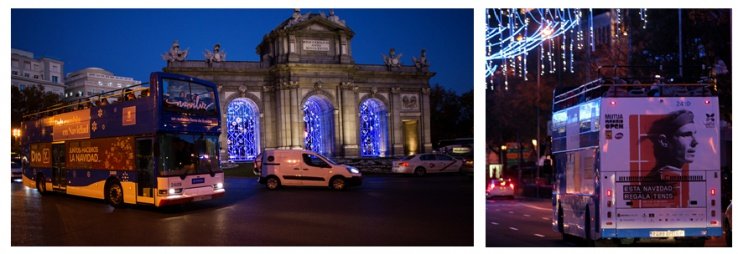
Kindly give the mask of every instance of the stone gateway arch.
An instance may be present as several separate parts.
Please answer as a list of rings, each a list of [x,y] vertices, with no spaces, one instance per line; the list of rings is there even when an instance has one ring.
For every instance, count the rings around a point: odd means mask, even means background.
[[[380,157],[399,156],[431,151],[430,131],[429,80],[436,74],[429,71],[427,65],[401,65],[402,53],[393,50],[390,41],[387,46],[389,55],[377,55],[380,60],[383,56],[386,63],[382,65],[358,64],[353,61],[351,43],[354,33],[336,14],[304,14],[296,10],[265,37],[256,48],[260,61],[214,60],[206,55],[202,60],[181,60],[168,61],[164,71],[188,75],[212,81],[219,85],[223,123],[228,125],[221,137],[221,158],[232,161],[248,161],[262,151],[272,149],[309,149],[331,157]],[[218,45],[220,51],[229,45]],[[425,59],[425,54],[416,56]]]

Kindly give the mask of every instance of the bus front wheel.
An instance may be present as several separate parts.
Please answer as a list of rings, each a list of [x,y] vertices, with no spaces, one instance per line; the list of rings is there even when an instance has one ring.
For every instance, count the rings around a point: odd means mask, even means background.
[[[110,204],[112,206],[116,208],[120,208],[124,205],[123,196],[123,190],[120,183],[117,181],[112,181],[111,184],[110,182],[106,191],[106,199]]]

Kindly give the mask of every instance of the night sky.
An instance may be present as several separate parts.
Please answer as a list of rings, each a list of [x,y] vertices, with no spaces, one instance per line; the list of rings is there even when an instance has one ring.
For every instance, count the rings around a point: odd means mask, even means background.
[[[220,43],[222,50],[226,52],[228,61],[259,61],[255,49],[265,35],[292,15],[293,9],[11,9],[11,48],[33,52],[35,58],[47,57],[63,61],[65,74],[89,67],[100,67],[120,76],[124,76],[147,82],[149,73],[160,70],[166,65],[161,55],[168,50],[174,40],[178,40],[183,49],[190,49],[187,60],[202,60],[204,50],[212,50],[214,43]],[[353,58],[357,64],[383,64],[382,54],[387,55],[390,48],[395,48],[402,56],[402,65],[412,65],[412,57],[419,57],[421,49],[426,48],[431,70],[438,74],[429,81],[431,85],[439,84],[460,94],[471,90],[473,85],[473,9],[336,9],[334,13],[348,25],[355,33],[352,43]],[[328,14],[329,9],[301,9],[302,14],[323,12]]]

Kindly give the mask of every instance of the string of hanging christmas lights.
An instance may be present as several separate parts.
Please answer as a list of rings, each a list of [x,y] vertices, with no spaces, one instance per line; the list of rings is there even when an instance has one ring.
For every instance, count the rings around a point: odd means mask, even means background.
[[[234,161],[240,161],[253,160],[259,152],[258,139],[259,130],[258,129],[258,113],[256,105],[249,101],[237,99],[230,103],[227,112],[227,147],[229,154],[229,158]]]
[[[315,101],[310,99],[306,101],[303,107],[305,126],[305,138],[304,142],[306,150],[314,151],[319,153],[323,153],[322,141],[323,139],[321,123],[321,115],[320,115],[322,111],[320,105]]]
[[[528,80],[528,56],[530,51],[537,48],[539,53],[540,71],[539,75],[556,73],[559,68],[565,72],[574,73],[574,49],[583,50],[585,42],[585,33],[581,26],[585,23],[589,25],[589,35],[593,34],[593,9],[588,9],[589,19],[586,23],[582,18],[585,11],[578,9],[488,9],[487,17],[486,50],[486,77],[491,78],[497,71],[502,73],[504,80],[504,89],[508,90],[508,75]],[[616,15],[616,40],[621,34],[622,13],[620,9],[615,9]],[[647,23],[647,16],[646,9],[638,9],[644,30]],[[589,49],[594,52],[594,36],[588,36]]]
[[[384,130],[386,129],[386,111],[382,110],[382,106],[376,101],[370,98],[360,105],[360,116],[361,156],[382,156],[382,148],[386,143],[383,136],[386,135]]]

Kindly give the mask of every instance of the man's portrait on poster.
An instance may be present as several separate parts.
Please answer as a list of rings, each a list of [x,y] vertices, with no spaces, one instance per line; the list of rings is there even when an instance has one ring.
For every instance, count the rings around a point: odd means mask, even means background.
[[[648,137],[653,144],[653,150],[656,163],[649,173],[648,178],[652,180],[661,181],[665,181],[681,179],[683,165],[691,163],[695,160],[698,142],[695,137],[697,130],[694,120],[694,113],[688,110],[679,110],[670,113],[664,117],[659,119],[654,122],[648,132]]]

